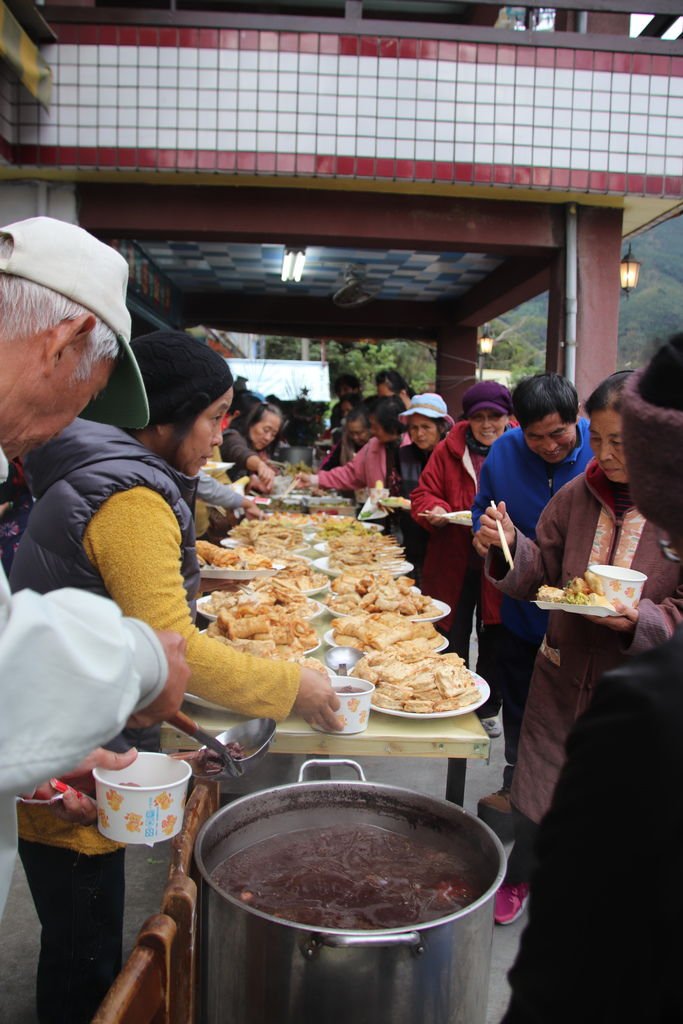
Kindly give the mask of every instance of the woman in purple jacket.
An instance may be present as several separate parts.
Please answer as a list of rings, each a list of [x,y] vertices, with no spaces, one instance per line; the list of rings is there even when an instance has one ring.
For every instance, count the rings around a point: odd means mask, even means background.
[[[594,700],[573,729],[567,742],[567,757],[550,810],[540,826],[538,845],[539,865],[532,879],[529,923],[509,977],[513,995],[503,1024],[576,1024],[666,1024],[683,1019],[683,990],[680,983],[680,922],[683,915],[683,890],[680,884],[680,842],[683,831],[683,760],[679,752],[683,727],[683,626],[679,626],[671,640],[625,662],[599,681]],[[638,510],[659,528],[659,558],[654,574],[679,562],[683,549],[683,338],[681,334],[662,348],[645,370],[634,373],[625,387],[623,405],[624,447],[628,460],[632,494]]]
[[[518,532],[502,504],[480,517],[480,537],[490,545],[486,571],[503,592],[518,599],[533,601],[541,584],[562,588],[570,578],[581,577],[590,564],[608,564],[642,571],[647,577],[640,602],[635,610],[618,605],[619,616],[607,617],[551,612],[545,637],[537,655],[523,719],[518,758],[511,793],[515,838],[505,882],[496,896],[496,922],[509,925],[522,913],[528,894],[538,824],[548,809],[565,756],[565,742],[575,720],[590,704],[597,681],[604,672],[669,638],[683,617],[683,592],[678,565],[662,562],[658,531],[635,506],[630,494],[628,470],[623,454],[621,404],[622,390],[630,374],[622,371],[607,378],[584,404],[590,419],[590,443],[594,456],[583,474],[561,488],[545,509],[538,522],[535,542]],[[501,557],[496,523],[500,523],[514,555],[514,568],[509,570]]]

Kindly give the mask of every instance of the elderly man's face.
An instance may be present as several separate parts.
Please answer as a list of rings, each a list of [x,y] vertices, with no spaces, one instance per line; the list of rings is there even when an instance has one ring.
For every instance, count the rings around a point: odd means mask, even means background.
[[[543,418],[528,425],[523,431],[525,440],[528,447],[545,461],[554,464],[561,462],[571,453],[576,446],[577,436],[577,422],[569,423],[563,422],[559,414],[555,412]]]
[[[89,376],[83,380],[74,380],[74,375],[81,361],[95,318],[88,317],[60,324],[58,328],[44,332],[34,338],[6,346],[2,351],[8,365],[3,367],[4,388],[0,408],[0,444],[9,458],[21,456],[60,433],[106,385],[115,365],[112,359],[101,360],[94,365]]]
[[[114,366],[113,360],[102,360],[94,366],[91,376],[85,380],[65,382],[62,389],[45,396],[45,400],[40,408],[36,408],[29,421],[18,424],[11,443],[3,447],[9,457],[22,456],[58,434],[77,417],[90,401],[104,389]]]

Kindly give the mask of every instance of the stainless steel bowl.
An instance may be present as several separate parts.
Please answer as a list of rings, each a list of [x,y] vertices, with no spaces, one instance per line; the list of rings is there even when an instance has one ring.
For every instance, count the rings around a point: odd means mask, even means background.
[[[364,655],[363,651],[350,647],[341,646],[332,648],[325,653],[325,663],[328,668],[336,674],[346,675]]]

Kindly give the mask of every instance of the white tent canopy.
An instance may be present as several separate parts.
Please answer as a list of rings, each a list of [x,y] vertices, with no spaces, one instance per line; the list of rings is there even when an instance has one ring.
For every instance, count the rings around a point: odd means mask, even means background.
[[[329,370],[328,364],[319,361],[231,358],[227,360],[234,377],[243,376],[248,382],[248,388],[264,395],[272,394],[284,401],[297,399],[305,387],[308,399],[318,402],[330,401]]]

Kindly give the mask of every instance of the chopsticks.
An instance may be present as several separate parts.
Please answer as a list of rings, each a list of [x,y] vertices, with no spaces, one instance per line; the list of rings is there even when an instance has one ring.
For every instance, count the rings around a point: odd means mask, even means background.
[[[510,569],[514,569],[514,563],[510,549],[504,534],[500,520],[496,520],[497,527],[503,553],[506,561]],[[491,499],[490,506],[496,512],[497,507],[495,502]]]
[[[295,474],[290,482],[283,491],[278,497],[278,500],[282,500],[286,496],[293,490],[297,479],[297,475]]]

